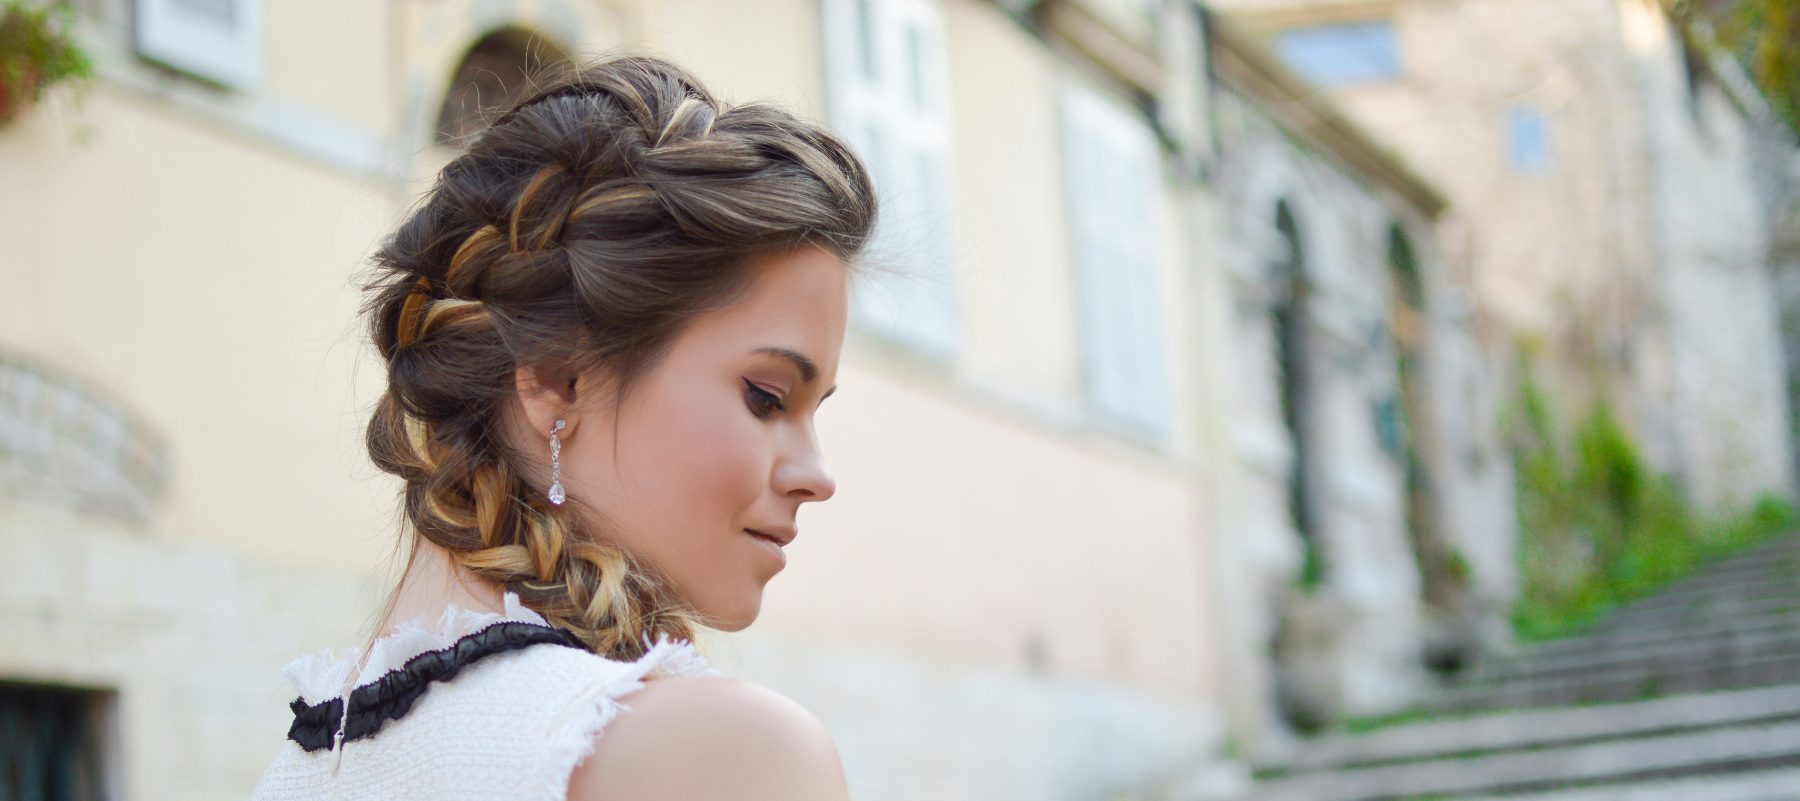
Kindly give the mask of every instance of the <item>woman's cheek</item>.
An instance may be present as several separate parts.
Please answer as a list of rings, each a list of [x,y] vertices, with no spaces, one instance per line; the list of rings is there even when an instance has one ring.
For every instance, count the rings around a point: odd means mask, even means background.
[[[693,499],[708,499],[723,506],[723,510],[734,516],[755,500],[760,486],[757,481],[760,446],[772,422],[757,419],[742,400],[736,400],[736,407],[693,409],[677,435],[683,439],[683,450],[690,455],[682,475],[687,485],[683,492],[688,508],[700,507]],[[720,510],[716,507],[708,511],[714,513]]]

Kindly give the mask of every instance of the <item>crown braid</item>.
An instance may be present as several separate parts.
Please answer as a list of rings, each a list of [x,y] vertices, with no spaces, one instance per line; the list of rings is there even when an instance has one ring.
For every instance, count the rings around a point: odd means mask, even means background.
[[[608,538],[606,512],[579,501],[549,506],[540,486],[539,442],[507,443],[502,422],[513,399],[515,370],[525,364],[560,379],[593,372],[607,376],[615,407],[693,315],[728,303],[749,284],[745,264],[757,256],[808,245],[828,248],[850,264],[868,239],[877,212],[869,178],[860,161],[831,133],[765,104],[728,107],[711,96],[691,74],[660,58],[624,57],[561,70],[516,102],[442,172],[419,208],[377,250],[367,305],[373,341],[387,363],[388,387],[371,416],[365,439],[375,465],[405,481],[403,512],[414,534],[445,548],[460,565],[517,593],[523,603],[605,655],[636,659],[661,634],[690,640],[703,620],[654,570]]]

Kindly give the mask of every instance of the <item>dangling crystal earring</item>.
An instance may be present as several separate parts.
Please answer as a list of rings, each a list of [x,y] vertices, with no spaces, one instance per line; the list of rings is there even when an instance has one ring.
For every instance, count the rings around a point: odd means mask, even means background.
[[[557,434],[566,427],[564,419],[557,419],[550,433],[551,467],[551,483],[548,490],[548,498],[553,505],[560,505],[564,502],[566,495],[564,488],[560,482],[560,466],[559,459],[561,446]]]

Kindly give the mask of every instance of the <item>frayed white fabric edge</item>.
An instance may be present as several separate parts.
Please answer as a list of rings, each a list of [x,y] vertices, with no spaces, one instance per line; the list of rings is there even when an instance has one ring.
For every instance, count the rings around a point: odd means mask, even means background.
[[[427,630],[415,619],[399,623],[395,632],[377,639],[369,649],[370,657],[353,686],[348,682],[349,674],[362,655],[361,647],[351,647],[340,658],[329,648],[298,657],[285,665],[281,671],[296,689],[304,702],[311,705],[342,696],[352,686],[359,687],[402,665],[408,660],[422,653],[447,648],[460,638],[502,621],[515,621],[549,625],[545,618],[521,604],[516,593],[508,591],[503,596],[503,613],[464,609],[453,604],[447,606],[433,628]]]
[[[644,641],[648,648],[642,657],[629,663],[618,663],[625,667],[609,681],[598,699],[578,716],[550,747],[537,795],[543,801],[565,801],[574,768],[592,753],[604,727],[622,712],[631,708],[618,699],[644,687],[645,678],[659,676],[723,676],[689,640],[669,639],[665,633],[652,646],[646,634]]]

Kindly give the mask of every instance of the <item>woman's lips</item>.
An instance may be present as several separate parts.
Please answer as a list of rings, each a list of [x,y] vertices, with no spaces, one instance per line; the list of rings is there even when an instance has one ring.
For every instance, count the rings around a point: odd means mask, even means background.
[[[786,555],[779,541],[746,528],[745,532],[762,543],[764,547],[782,566],[786,566]]]
[[[779,545],[784,547],[792,542],[797,536],[797,532],[790,529],[779,529],[774,532],[767,532],[755,529],[745,528],[746,533],[769,539]]]

